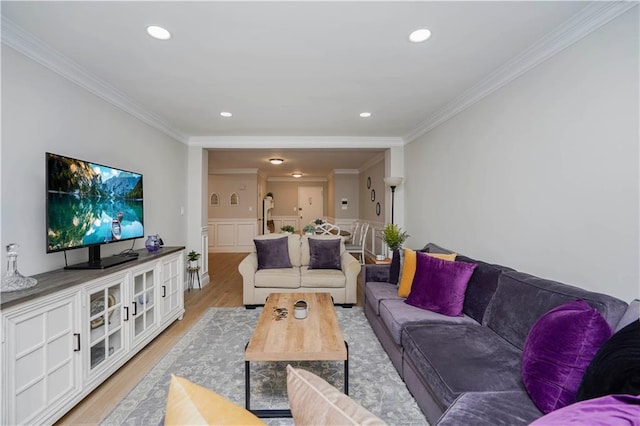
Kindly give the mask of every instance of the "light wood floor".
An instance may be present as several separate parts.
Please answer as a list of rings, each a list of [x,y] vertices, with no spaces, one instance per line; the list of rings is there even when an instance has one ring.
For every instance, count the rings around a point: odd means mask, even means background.
[[[185,292],[185,312],[183,320],[175,322],[123,366],[115,373],[62,418],[56,425],[94,425],[100,423],[111,411],[135,386],[147,373],[171,348],[177,341],[201,316],[209,307],[242,307],[242,279],[237,268],[239,263],[247,255],[242,253],[215,253],[209,255],[209,266],[210,282],[204,289]],[[360,303],[362,297],[359,290],[357,299]]]

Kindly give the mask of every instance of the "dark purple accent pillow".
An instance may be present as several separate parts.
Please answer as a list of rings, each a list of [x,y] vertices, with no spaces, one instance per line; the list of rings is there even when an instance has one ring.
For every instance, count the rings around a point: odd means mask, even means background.
[[[400,251],[401,250],[397,249],[393,251],[390,267],[389,274],[389,283],[394,284],[398,284],[401,269],[400,260]]]
[[[556,426],[579,425],[602,426],[628,426],[640,424],[640,395],[636,396],[630,395],[609,395],[572,404],[543,416],[530,424],[529,426]]]
[[[416,252],[416,270],[410,293],[404,303],[420,308],[451,316],[462,316],[465,293],[470,278],[476,265],[471,263],[444,260],[432,257],[424,253]]]
[[[308,269],[334,269],[341,270],[340,247],[341,239],[321,239],[309,238],[310,260]]]
[[[285,237],[273,239],[254,239],[258,261],[258,270],[265,269],[292,268],[292,266],[289,255],[288,248],[288,237]]]
[[[612,329],[597,309],[591,307],[584,300],[576,300],[556,307],[541,316],[530,329],[523,348],[521,374],[526,390],[538,408],[545,414],[575,402],[577,391],[585,371],[599,348],[612,335]]]

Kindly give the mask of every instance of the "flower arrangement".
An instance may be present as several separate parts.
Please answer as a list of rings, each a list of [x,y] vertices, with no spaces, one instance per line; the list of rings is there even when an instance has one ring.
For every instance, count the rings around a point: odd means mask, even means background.
[[[291,225],[285,225],[281,227],[281,231],[285,233],[293,233],[294,231],[294,227]]]
[[[315,225],[309,224],[308,224],[303,227],[303,231],[305,234],[310,233],[315,233]]]
[[[405,230],[404,232],[395,224],[387,224],[381,231],[381,238],[387,245],[390,250],[393,251],[400,249],[406,240],[410,236]]]
[[[314,222],[316,225],[320,225],[324,223],[324,220],[320,218],[316,218]]]

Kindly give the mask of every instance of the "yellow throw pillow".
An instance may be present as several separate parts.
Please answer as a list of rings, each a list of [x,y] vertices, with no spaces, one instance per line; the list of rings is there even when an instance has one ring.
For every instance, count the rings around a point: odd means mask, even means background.
[[[410,293],[414,277],[415,277],[417,256],[416,251],[404,248],[404,263],[399,286],[398,289],[398,297],[408,297]],[[429,256],[449,261],[454,261],[457,255],[456,253],[447,254],[433,253],[425,253]]]
[[[164,425],[266,425],[261,420],[250,412],[226,399],[217,393],[193,383],[185,379],[172,375],[167,401]]]
[[[412,284],[416,269],[416,264],[417,256],[415,251],[410,249],[404,248],[404,259],[403,268],[401,274],[400,283],[398,287],[398,293],[397,293],[399,297],[408,297],[411,289]]]
[[[363,425],[367,426],[386,425],[386,423],[321,378],[310,372],[302,369],[296,369],[287,365],[287,391],[293,419],[296,425],[332,426],[337,425]]]

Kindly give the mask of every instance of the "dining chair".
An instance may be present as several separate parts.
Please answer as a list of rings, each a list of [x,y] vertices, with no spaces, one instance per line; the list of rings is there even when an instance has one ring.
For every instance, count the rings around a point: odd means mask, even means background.
[[[355,254],[356,252],[359,256],[359,260],[360,264],[365,264],[365,251],[366,239],[370,224],[366,223],[361,224],[359,233],[354,238],[353,243],[344,245],[347,252]]]
[[[340,229],[337,225],[329,223],[330,222],[325,222],[321,224],[316,226],[316,232],[317,234],[326,235],[339,235],[340,233]]]

